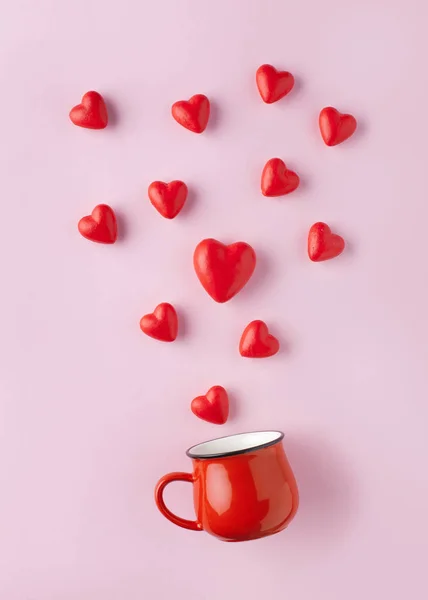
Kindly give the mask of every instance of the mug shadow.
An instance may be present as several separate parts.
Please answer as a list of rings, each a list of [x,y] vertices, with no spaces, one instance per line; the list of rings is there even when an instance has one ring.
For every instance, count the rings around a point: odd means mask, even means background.
[[[295,535],[305,547],[305,553],[318,552],[324,553],[345,535],[356,511],[358,502],[355,478],[350,465],[346,463],[343,454],[339,448],[334,448],[322,439],[292,436],[285,436],[284,443],[286,453],[296,478],[300,496],[299,507],[295,518],[286,536],[274,536],[278,544],[290,539],[290,534]]]

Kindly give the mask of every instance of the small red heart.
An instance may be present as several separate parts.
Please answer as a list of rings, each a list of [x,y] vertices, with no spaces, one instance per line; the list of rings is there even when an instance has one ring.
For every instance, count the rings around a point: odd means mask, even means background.
[[[111,207],[101,203],[94,208],[90,216],[86,216],[80,219],[78,226],[78,230],[82,236],[91,241],[107,244],[112,244],[116,242],[117,238],[117,225],[115,213]]]
[[[229,300],[243,288],[253,274],[256,264],[256,254],[251,246],[243,242],[237,242],[227,246],[214,239],[205,239],[198,244],[194,252],[193,262],[195,271],[202,285],[207,292],[216,302],[223,303]]]
[[[72,109],[69,114],[71,121],[78,126],[91,129],[104,129],[108,123],[108,115],[105,102],[102,96],[98,92],[92,91],[88,91],[82,98],[81,104],[79,104]]]
[[[261,182],[261,188],[263,196],[274,197],[284,195],[291,193],[299,186],[300,180],[298,175],[294,172],[288,169],[283,161],[278,158],[272,158],[265,165],[262,173]]]
[[[161,303],[155,308],[154,312],[143,316],[140,321],[140,328],[145,334],[160,341],[171,342],[176,339],[178,332],[178,319],[177,314],[173,306],[168,303]]]
[[[172,116],[179,124],[193,132],[198,133],[202,133],[206,128],[210,114],[210,103],[207,97],[201,94],[193,95],[188,101],[179,101],[174,103],[172,107]]]
[[[262,320],[254,320],[248,324],[243,333],[240,340],[239,349],[241,356],[251,358],[261,358],[273,356],[275,354],[279,351],[279,340],[269,333],[267,325]]]
[[[333,258],[339,255],[343,252],[345,245],[345,241],[341,236],[332,233],[330,227],[326,224],[322,222],[316,222],[310,229],[308,237],[308,254],[310,259],[315,262],[319,262]]]
[[[351,114],[343,114],[332,107],[326,107],[321,110],[319,117],[319,125],[322,137],[327,146],[334,146],[340,144],[353,135],[357,126],[357,121]]]
[[[288,94],[292,89],[294,85],[294,78],[292,74],[286,71],[277,71],[272,65],[264,64],[257,69],[256,76],[256,81],[259,92],[264,102],[270,104],[279,100]]]
[[[181,181],[176,180],[169,183],[165,183],[160,181],[156,181],[151,183],[148,189],[149,198],[152,204],[161,215],[168,219],[173,219],[180,212],[184,205],[188,194],[188,189],[185,183]]]
[[[223,424],[227,421],[229,413],[229,401],[227,391],[221,386],[212,386],[205,396],[199,396],[193,399],[191,403],[191,410],[199,418],[214,424]]]

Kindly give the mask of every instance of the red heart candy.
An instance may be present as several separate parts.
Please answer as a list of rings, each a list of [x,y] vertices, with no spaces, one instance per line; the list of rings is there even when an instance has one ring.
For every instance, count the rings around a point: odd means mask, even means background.
[[[333,258],[339,255],[343,252],[345,245],[345,241],[341,236],[332,233],[330,228],[327,224],[320,222],[316,222],[310,229],[308,237],[308,254],[310,259],[315,262],[319,262]]]
[[[252,247],[242,241],[227,246],[214,239],[205,239],[198,244],[194,252],[193,262],[195,271],[202,285],[207,292],[216,302],[223,303],[229,300],[243,288],[253,274],[256,264],[256,256]]]
[[[172,107],[172,116],[179,124],[193,132],[198,133],[202,133],[206,128],[209,119],[210,111],[210,103],[207,97],[201,94],[193,95],[188,101],[179,101],[174,103]]]
[[[319,125],[322,137],[327,146],[334,146],[340,144],[351,136],[355,132],[357,125],[356,119],[351,114],[343,114],[331,107],[326,107],[321,110],[319,117]]]
[[[289,194],[295,190],[299,185],[300,181],[299,177],[295,172],[288,170],[284,162],[278,158],[272,158],[265,165],[262,173],[261,184],[261,188],[263,196],[274,197]]]
[[[155,308],[154,312],[143,316],[140,321],[140,328],[145,334],[160,341],[171,342],[176,339],[178,332],[178,319],[177,314],[173,306],[168,303],[161,303]]]
[[[103,97],[98,92],[92,91],[88,91],[82,98],[81,104],[79,104],[72,109],[69,114],[71,121],[78,126],[91,129],[102,129],[106,127],[108,123],[108,115],[106,106]]]
[[[264,102],[270,104],[279,100],[288,94],[292,89],[294,85],[294,78],[292,74],[286,71],[277,71],[272,65],[264,64],[257,69],[256,76],[256,81],[259,92]]]
[[[107,244],[113,244],[117,239],[117,225],[115,213],[112,208],[104,204],[100,204],[94,208],[91,215],[83,217],[78,224],[78,229],[81,235],[87,239],[95,242]]]
[[[262,320],[254,320],[248,324],[243,333],[240,341],[239,348],[240,356],[252,358],[262,358],[272,356],[278,352],[279,348],[279,340],[269,333],[267,325]]]
[[[221,386],[212,386],[206,395],[194,398],[191,404],[191,411],[198,417],[213,424],[223,424],[227,421],[229,413],[229,401],[227,391]]]
[[[156,181],[150,184],[148,191],[149,198],[152,204],[162,216],[168,219],[173,219],[181,210],[186,200],[188,191],[186,184],[181,181],[176,180],[169,183],[165,183],[160,181]]]

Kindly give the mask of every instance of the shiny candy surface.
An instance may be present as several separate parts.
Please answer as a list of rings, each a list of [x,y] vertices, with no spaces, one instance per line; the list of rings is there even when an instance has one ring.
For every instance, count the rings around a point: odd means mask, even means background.
[[[82,98],[81,103],[72,108],[69,114],[71,121],[77,126],[90,129],[104,129],[108,123],[108,116],[106,104],[101,94],[95,91],[88,91]]]
[[[343,114],[333,107],[326,107],[321,110],[319,117],[319,125],[322,138],[327,146],[334,146],[343,142],[353,135],[357,127],[357,121],[351,114]]]
[[[310,259],[315,262],[324,261],[336,257],[342,253],[345,247],[345,242],[342,237],[336,234],[332,233],[330,227],[326,224],[322,222],[316,222],[310,229],[308,237],[308,254]]]
[[[175,180],[168,183],[157,181],[151,183],[148,189],[148,195],[151,203],[164,218],[171,219],[175,218],[179,213],[186,202],[188,191],[186,184],[181,181]]]
[[[171,342],[175,340],[178,334],[178,318],[174,307],[168,303],[162,303],[157,306],[153,312],[142,317],[140,321],[140,328],[145,334],[157,340],[167,342]]]
[[[237,242],[227,246],[214,239],[210,238],[200,242],[195,249],[193,259],[195,271],[199,280],[206,291],[216,302],[223,303],[234,297],[245,285],[253,274],[256,264],[256,255],[252,247],[244,242]]]
[[[229,400],[227,392],[222,386],[213,386],[205,395],[194,398],[191,404],[191,409],[194,414],[201,419],[214,424],[224,424],[227,420],[229,413]]]
[[[294,171],[287,169],[286,164],[280,158],[273,158],[268,161],[264,167],[261,178],[261,191],[264,196],[273,197],[285,195],[291,193],[298,188],[300,181],[299,177]]]
[[[83,217],[78,224],[78,230],[82,236],[91,241],[106,244],[113,244],[117,239],[117,223],[115,214],[113,210],[110,206],[101,203],[94,208],[91,215]]]
[[[207,97],[201,94],[193,95],[188,101],[179,101],[174,103],[171,110],[173,118],[181,125],[187,129],[195,133],[202,133],[206,128],[209,120],[210,112],[210,103]]]
[[[275,355],[279,350],[280,345],[278,339],[269,333],[267,325],[262,320],[254,320],[248,324],[242,334],[239,346],[239,351],[241,356],[249,358],[263,358]]]
[[[292,74],[286,71],[279,71],[273,66],[268,64],[264,64],[257,69],[256,76],[256,82],[260,95],[265,103],[270,104],[276,102],[287,95],[294,88],[294,78]]]

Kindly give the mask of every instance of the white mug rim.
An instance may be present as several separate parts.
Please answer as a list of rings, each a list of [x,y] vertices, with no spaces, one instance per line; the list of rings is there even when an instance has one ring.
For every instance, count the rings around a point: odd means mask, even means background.
[[[186,452],[187,456],[193,459],[205,460],[208,459],[229,457],[244,454],[252,451],[266,448],[281,442],[284,437],[284,433],[277,430],[264,430],[262,431],[255,431],[239,433],[212,439],[197,444],[189,448]]]

